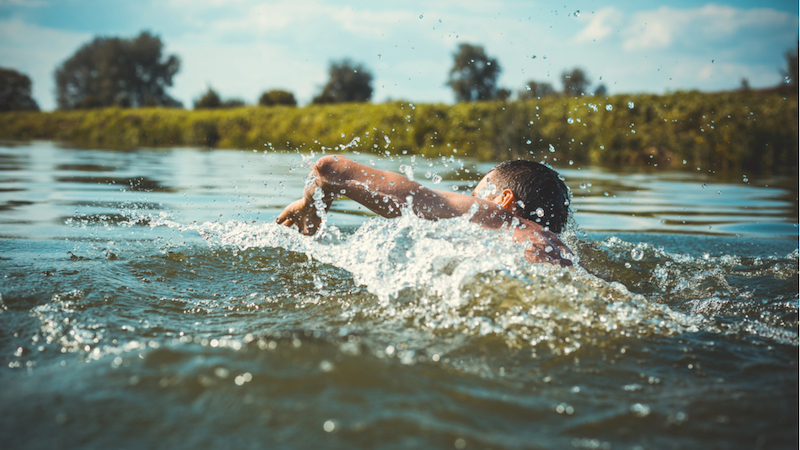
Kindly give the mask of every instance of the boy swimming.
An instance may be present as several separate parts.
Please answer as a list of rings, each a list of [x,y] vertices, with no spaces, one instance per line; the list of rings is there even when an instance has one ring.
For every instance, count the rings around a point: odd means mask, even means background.
[[[565,266],[572,266],[570,250],[561,242],[555,233],[560,233],[566,224],[570,204],[568,189],[555,171],[535,162],[518,160],[505,162],[492,169],[479,183],[470,195],[454,192],[430,189],[401,175],[357,163],[342,156],[333,155],[320,158],[311,170],[311,184],[304,189],[302,198],[288,205],[275,221],[280,224],[297,229],[306,236],[315,234],[321,223],[321,215],[315,205],[314,194],[320,188],[325,212],[339,195],[346,196],[381,216],[391,218],[399,216],[404,208],[409,208],[415,215],[428,220],[446,219],[471,214],[470,221],[488,229],[511,229],[513,240],[525,246],[524,258],[533,263],[545,262]]]

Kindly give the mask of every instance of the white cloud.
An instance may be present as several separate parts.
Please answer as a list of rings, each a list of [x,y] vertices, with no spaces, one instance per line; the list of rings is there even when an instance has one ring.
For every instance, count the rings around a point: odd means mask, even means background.
[[[0,0],[0,7],[8,6],[19,7],[39,7],[48,5],[50,2],[46,0]]]
[[[388,28],[409,19],[412,14],[403,12],[385,12],[357,11],[347,8],[338,8],[329,12],[332,18],[342,26],[345,30],[368,37],[378,38],[386,35]]]
[[[724,5],[709,4],[699,8],[679,9],[663,6],[655,10],[639,12],[633,15],[623,33],[625,37],[623,44],[624,50],[655,49],[667,48],[677,42],[689,45],[708,45],[709,41],[718,41],[728,39],[748,29],[768,31],[795,22],[796,30],[796,19],[791,14],[769,9],[742,9]]]
[[[250,2],[252,0],[168,0],[167,3],[172,6],[175,6],[179,8],[215,8],[225,6],[230,6],[231,4],[238,3],[238,4]]]
[[[323,66],[324,62],[312,63],[297,60],[290,54],[286,54],[281,47],[263,43],[248,45],[212,45],[198,44],[196,40],[189,38],[170,45],[168,51],[177,53],[181,56],[182,64],[181,70],[174,79],[174,88],[170,90],[171,94],[183,102],[185,107],[191,108],[193,103],[208,87],[212,87],[224,98],[240,98],[251,104],[256,102],[260,94],[269,89],[280,88],[293,92],[298,100],[305,102],[310,100],[317,85],[323,83],[326,74]]]
[[[576,37],[576,42],[580,42],[601,41],[617,29],[623,18],[623,14],[615,8],[610,7],[599,10],[592,15],[590,21]]]
[[[299,33],[318,33],[326,28],[332,31],[343,30],[368,38],[385,36],[387,28],[411,17],[411,13],[394,11],[382,12],[367,10],[357,10],[351,7],[326,5],[316,1],[281,1],[273,3],[248,6],[239,18],[217,20],[211,25],[213,29],[221,31],[234,31],[242,33],[252,33],[261,35],[279,31]]]
[[[212,24],[212,27],[217,30],[224,31],[234,30],[262,34],[266,32],[283,30],[293,26],[298,26],[300,22],[304,22],[308,20],[308,13],[313,11],[308,3],[303,4],[295,2],[293,3],[281,2],[283,3],[257,5],[249,8],[246,14],[241,18],[230,20],[221,20]]]
[[[68,58],[83,44],[87,43],[92,38],[91,34],[52,29],[29,24],[17,18],[7,20],[0,20],[0,60],[3,66],[12,68],[29,76],[32,81],[33,96],[41,108],[47,110],[55,108],[55,85],[54,74],[56,67]]]

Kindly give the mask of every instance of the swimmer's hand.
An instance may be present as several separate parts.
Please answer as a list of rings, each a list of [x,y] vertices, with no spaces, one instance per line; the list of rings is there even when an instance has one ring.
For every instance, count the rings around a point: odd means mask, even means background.
[[[289,227],[296,227],[300,233],[310,236],[315,234],[318,230],[321,224],[321,218],[314,204],[313,200],[305,196],[304,197],[288,205],[281,214],[277,217],[276,222],[281,225]]]

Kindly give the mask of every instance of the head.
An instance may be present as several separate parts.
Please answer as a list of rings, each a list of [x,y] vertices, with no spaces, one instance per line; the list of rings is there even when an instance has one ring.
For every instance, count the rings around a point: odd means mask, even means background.
[[[495,167],[484,177],[473,191],[473,195],[493,201],[503,207],[510,210],[519,217],[527,219],[548,227],[553,232],[560,233],[565,227],[568,218],[570,198],[567,187],[554,170],[536,162],[521,160],[505,162]]]

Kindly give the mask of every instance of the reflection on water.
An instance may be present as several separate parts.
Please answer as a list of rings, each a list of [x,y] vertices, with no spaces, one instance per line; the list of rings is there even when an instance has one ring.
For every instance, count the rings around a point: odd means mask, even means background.
[[[572,270],[525,263],[518,247],[500,233],[482,230],[462,219],[428,222],[407,215],[393,220],[373,218],[352,201],[337,203],[326,230],[312,239],[270,223],[286,203],[298,196],[308,169],[298,153],[164,149],[130,152],[60,149],[44,142],[0,149],[0,353],[2,357],[0,401],[0,436],[14,448],[126,447],[447,448],[796,448],[798,432],[798,249],[796,179],[769,178],[725,181],[711,174],[671,172],[642,174],[573,167],[560,169],[572,191],[575,223],[564,237],[583,265]],[[455,158],[432,160],[354,155],[365,163],[400,171],[400,165],[412,166],[417,180],[437,189],[466,189],[493,165]]]
[[[301,155],[294,153],[269,153],[250,151],[200,151],[192,149],[157,149],[135,152],[113,152],[61,149],[45,142],[34,145],[0,149],[0,192],[6,192],[5,207],[17,214],[0,218],[0,235],[16,235],[1,223],[42,222],[56,210],[64,211],[53,220],[76,213],[95,214],[108,213],[106,206],[111,203],[142,203],[173,211],[183,219],[205,221],[212,217],[268,220],[299,192],[306,171]],[[577,168],[557,167],[572,191],[574,216],[581,228],[587,231],[661,232],[724,235],[760,235],[789,237],[797,235],[798,193],[796,178],[782,177],[759,178],[751,176],[724,182],[710,173],[672,171],[643,173],[615,172],[589,167]],[[433,188],[451,190],[471,190],[482,175],[493,167],[492,163],[477,163],[468,159],[445,158],[429,160],[407,156],[395,158],[360,155],[352,155],[363,162],[400,172],[400,165],[414,168],[416,180]],[[353,202],[342,202],[335,205],[340,225],[351,226],[361,223],[364,212]],[[436,176],[443,180],[435,184]]]

